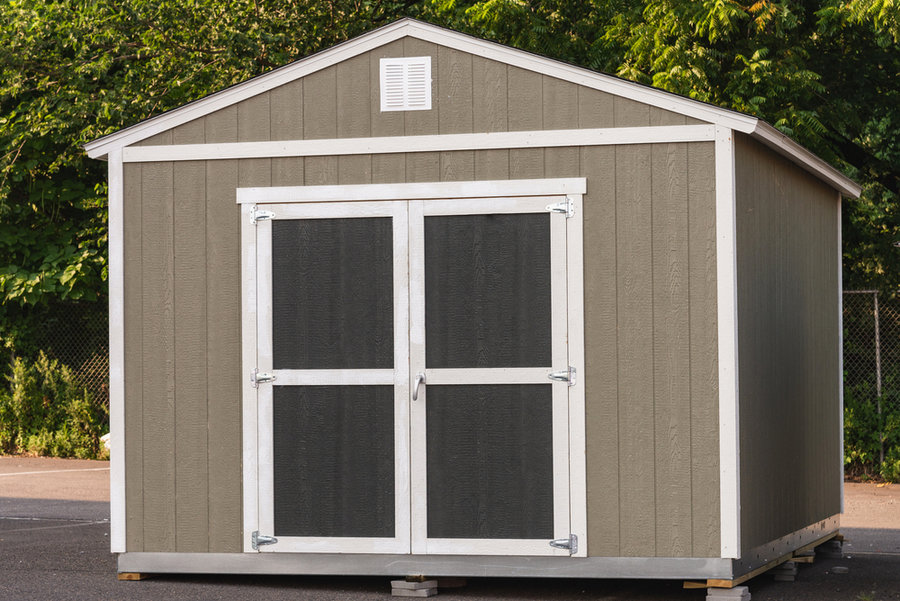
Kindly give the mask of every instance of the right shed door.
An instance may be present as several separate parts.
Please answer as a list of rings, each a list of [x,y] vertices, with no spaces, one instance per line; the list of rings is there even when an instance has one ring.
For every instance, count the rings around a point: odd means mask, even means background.
[[[568,377],[566,277],[566,215],[548,211],[548,198],[533,197],[487,202],[480,200],[431,200],[410,202],[410,372],[416,399],[411,401],[412,552],[435,554],[478,554],[567,555],[570,551],[549,545],[551,541],[568,539],[570,531],[569,509],[568,382],[548,376]]]

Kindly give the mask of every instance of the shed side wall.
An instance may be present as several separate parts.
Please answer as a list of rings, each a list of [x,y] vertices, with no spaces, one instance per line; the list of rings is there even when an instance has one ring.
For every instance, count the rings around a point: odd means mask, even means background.
[[[741,516],[742,550],[746,551],[840,512],[840,497],[839,383],[840,356],[838,261],[840,257],[836,192],[743,134],[735,138],[737,233],[737,258]]]

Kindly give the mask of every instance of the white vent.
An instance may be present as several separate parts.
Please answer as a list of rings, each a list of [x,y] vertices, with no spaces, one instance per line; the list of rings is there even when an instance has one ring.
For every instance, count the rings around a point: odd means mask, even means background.
[[[406,58],[384,58],[380,60],[381,111],[427,110],[431,110],[431,56]]]

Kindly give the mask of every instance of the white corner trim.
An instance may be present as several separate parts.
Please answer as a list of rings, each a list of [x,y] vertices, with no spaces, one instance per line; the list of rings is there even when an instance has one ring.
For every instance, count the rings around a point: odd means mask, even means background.
[[[124,183],[122,153],[121,149],[114,149],[109,153],[108,170],[108,262],[109,314],[110,450],[110,552],[115,553],[126,553],[125,443],[125,428],[124,317]]]
[[[413,183],[274,187],[237,188],[237,200],[238,204],[253,203],[275,203],[343,201],[406,200],[481,198],[570,194],[586,194],[586,178],[561,178],[559,179],[505,180]]]
[[[758,121],[754,130],[750,132],[752,136],[783,156],[793,160],[803,168],[817,177],[829,183],[844,195],[853,198],[858,198],[862,190],[861,186],[841,173],[829,164],[766,122]]]
[[[123,149],[125,162],[143,162],[317,156],[333,156],[371,154],[524,148],[532,148],[711,141],[715,139],[715,125],[678,125],[668,126],[522,131],[433,135],[275,141],[128,147]]]
[[[720,510],[721,558],[739,558],[741,549],[740,516],[740,459],[737,325],[736,218],[734,132],[726,127],[717,127],[715,147],[717,305],[718,342],[719,416]]]
[[[838,255],[837,260],[838,280],[837,294],[838,308],[839,358],[838,381],[839,405],[838,428],[838,434],[840,442],[840,455],[838,459],[840,468],[839,473],[840,507],[841,514],[845,509],[844,486],[844,386],[843,375],[844,367],[843,352],[844,346],[843,323],[843,285],[842,262],[842,197],[840,191],[837,195],[837,247]]]

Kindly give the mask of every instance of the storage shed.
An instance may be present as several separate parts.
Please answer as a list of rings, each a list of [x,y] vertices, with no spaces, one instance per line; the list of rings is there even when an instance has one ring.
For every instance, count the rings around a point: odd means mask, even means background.
[[[861,188],[829,165],[756,118],[405,18],[327,50],[90,143],[86,152],[109,163],[109,244],[112,465],[111,543],[120,572],[439,575],[722,579],[730,581],[836,534],[842,505],[841,197],[857,197]]]

